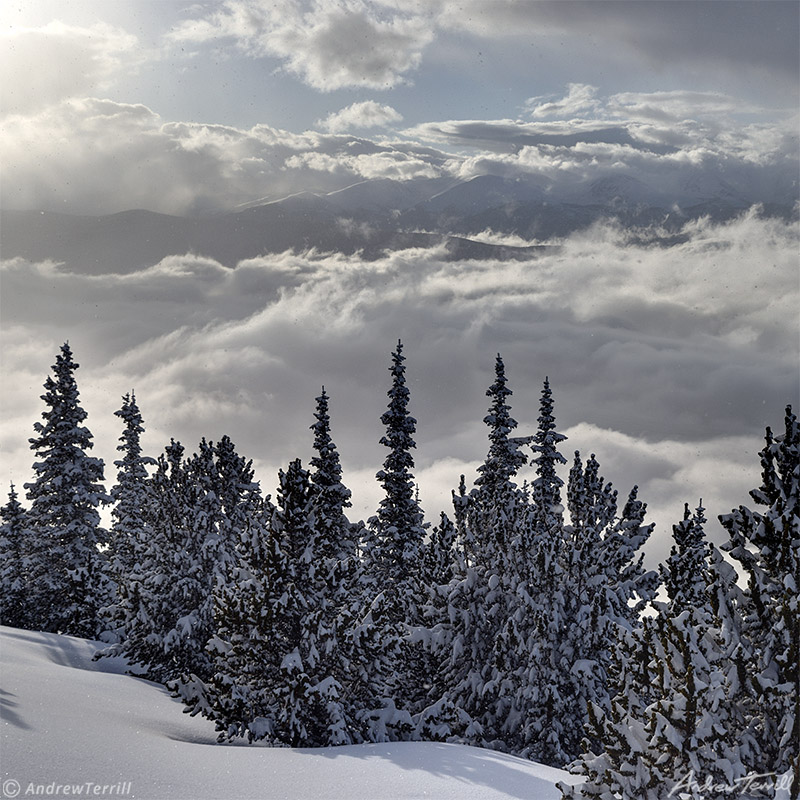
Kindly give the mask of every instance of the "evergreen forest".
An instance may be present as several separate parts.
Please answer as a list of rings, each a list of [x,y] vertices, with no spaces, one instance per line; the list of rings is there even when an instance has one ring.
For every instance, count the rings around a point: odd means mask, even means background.
[[[332,428],[329,394],[322,388],[309,426],[314,458],[289,462],[279,473],[275,497],[263,493],[250,461],[228,437],[200,441],[192,452],[173,439],[154,457],[141,450],[145,421],[133,391],[122,396],[113,487],[102,460],[92,456],[93,439],[81,404],[72,349],[64,343],[45,382],[41,420],[34,424],[32,480],[19,490],[11,484],[0,527],[0,614],[4,625],[99,640],[98,658],[124,655],[135,674],[166,685],[191,713],[212,721],[221,741],[243,739],[293,748],[414,740],[455,742],[499,750],[579,773],[585,782],[560,789],[568,798],[709,798],[709,787],[741,785],[750,775],[791,776],[793,797],[800,792],[800,426],[790,406],[775,430],[767,428],[760,453],[761,483],[719,520],[728,540],[719,549],[709,541],[701,486],[673,525],[671,553],[657,569],[645,569],[644,550],[653,529],[636,486],[622,495],[603,475],[597,457],[569,451],[556,420],[553,390],[544,379],[535,433],[519,436],[504,362],[498,354],[487,394],[487,452],[473,486],[455,476],[451,511],[426,521],[414,476],[415,432],[403,345],[399,341],[390,359],[382,437],[385,459],[375,475],[382,491],[379,506],[367,521],[355,521]]]

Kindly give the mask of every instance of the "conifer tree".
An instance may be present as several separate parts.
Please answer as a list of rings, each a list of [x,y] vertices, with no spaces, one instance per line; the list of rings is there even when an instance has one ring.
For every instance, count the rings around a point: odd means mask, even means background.
[[[572,789],[561,787],[566,797],[601,798],[608,800],[619,797],[653,800],[669,795],[700,799],[714,786],[735,787],[746,771],[736,730],[737,713],[728,677],[728,650],[712,599],[712,549],[705,540],[703,509],[701,505],[691,514],[687,506],[683,520],[672,528],[675,543],[662,572],[667,581],[669,601],[659,606],[657,616],[645,618],[641,630],[620,629],[619,648],[610,671],[616,683],[616,695],[608,709],[595,702],[589,706],[590,728],[594,735],[594,744],[588,740],[578,768],[587,781]]]
[[[122,419],[124,427],[117,450],[123,453],[123,457],[113,463],[118,468],[117,483],[110,492],[114,507],[111,513],[113,521],[110,531],[109,544],[112,572],[118,584],[136,565],[136,541],[145,529],[149,502],[147,491],[148,471],[147,467],[155,464],[155,460],[142,455],[140,438],[144,430],[144,423],[133,392],[123,396],[122,407],[114,414]]]
[[[553,520],[557,525],[563,513],[560,491],[564,481],[557,475],[557,465],[566,464],[566,460],[557,449],[558,444],[565,441],[566,437],[557,432],[553,411],[554,403],[548,377],[545,379],[540,401],[540,413],[537,430],[533,437],[531,447],[535,455],[533,462],[536,466],[537,477],[533,483],[537,503],[541,508],[545,521]]]
[[[753,753],[752,769],[761,772],[792,772],[792,793],[800,794],[800,444],[800,426],[789,405],[785,412],[783,433],[775,436],[770,428],[766,429],[765,444],[760,453],[762,472],[761,486],[750,493],[752,499],[762,510],[742,506],[719,518],[731,538],[725,548],[740,565],[748,581],[742,602],[741,627],[746,665],[742,672],[744,686],[751,698],[761,729],[762,753]]]
[[[27,628],[30,614],[30,558],[28,553],[32,545],[32,535],[27,524],[26,513],[19,500],[13,482],[10,487],[7,504],[0,509],[0,518],[3,522],[0,526],[0,619],[3,625],[20,628]]]
[[[251,465],[237,455],[229,439],[225,436],[218,446],[202,439],[198,452],[185,460],[183,446],[173,440],[158,461],[156,471],[149,483],[149,512],[139,545],[137,573],[124,606],[126,639],[101,653],[105,655],[123,654],[133,663],[143,668],[149,679],[166,683],[191,675],[200,680],[209,679],[212,665],[207,646],[215,631],[214,593],[219,583],[225,583],[234,566],[240,529],[247,524],[249,507],[259,488],[253,483]]]
[[[271,737],[276,714],[274,690],[278,680],[275,664],[275,617],[282,607],[276,601],[282,591],[280,576],[282,560],[278,539],[271,534],[277,510],[268,498],[254,494],[246,526],[239,531],[237,550],[240,558],[231,566],[228,580],[215,586],[216,629],[206,647],[213,666],[206,681],[194,675],[185,675],[173,685],[192,715],[201,714],[215,722],[220,741],[242,737],[252,740]]]
[[[565,552],[566,540],[561,492],[563,481],[557,474],[557,465],[567,463],[557,446],[567,437],[557,432],[549,380],[545,379],[541,396],[537,430],[531,440],[536,476],[532,483],[532,503],[521,525],[521,540],[525,557],[517,590],[520,603],[514,615],[517,632],[511,644],[519,640],[518,652],[524,654],[517,658],[509,678],[514,697],[506,728],[515,749],[542,763],[559,766],[571,760],[569,737],[574,735],[574,714],[578,704],[571,691],[571,676],[566,673],[565,664],[573,665],[569,657],[562,663],[562,646],[568,639],[568,589],[569,553]],[[507,660],[515,659],[512,651]]]
[[[495,363],[495,380],[487,391],[491,406],[484,421],[489,429],[489,451],[473,490],[467,496],[463,478],[458,493],[453,495],[457,528],[464,550],[464,570],[452,583],[448,599],[450,625],[442,624],[437,632],[438,645],[447,656],[443,661],[442,672],[446,691],[437,722],[448,725],[451,734],[476,744],[509,749],[510,734],[506,724],[514,693],[511,678],[518,668],[522,642],[517,631],[520,575],[525,570],[518,560],[524,549],[520,539],[521,521],[527,513],[524,497],[513,479],[526,459],[518,448],[529,439],[509,436],[517,425],[507,401],[512,393],[507,384],[504,362],[498,354]]]
[[[365,717],[376,708],[375,689],[382,685],[389,670],[381,650],[380,633],[369,605],[364,606],[364,594],[370,595],[359,553],[363,523],[351,523],[347,517],[351,494],[342,482],[342,471],[338,450],[331,437],[329,398],[324,388],[316,399],[315,422],[312,426],[315,455],[311,461],[311,499],[314,522],[314,554],[312,607],[316,609],[316,619],[312,621],[320,655],[317,672],[322,682],[326,681],[328,727],[321,735],[324,743],[339,744],[359,741],[369,735],[365,730]]]
[[[416,618],[415,598],[416,590],[415,581],[418,575],[425,530],[423,515],[416,498],[413,470],[415,462],[411,451],[417,446],[413,438],[416,428],[416,420],[410,414],[408,408],[410,392],[406,384],[402,341],[392,355],[392,384],[388,394],[390,400],[387,411],[380,418],[387,431],[379,442],[389,450],[382,469],[375,475],[385,491],[377,513],[369,522],[371,542],[366,556],[371,577],[377,586],[384,587],[397,595],[397,602],[393,615],[397,621],[413,622]]]
[[[713,577],[710,567],[710,547],[705,538],[704,526],[706,521],[702,502],[693,513],[686,507],[683,520],[673,527],[674,546],[663,571],[669,602],[656,618],[656,635],[652,641],[654,660],[656,701],[647,709],[646,728],[650,737],[647,761],[650,772],[671,787],[691,773],[712,784],[732,786],[744,773],[735,732],[726,676],[726,649],[719,620],[713,611],[710,593]]]
[[[39,459],[33,466],[35,479],[25,485],[31,505],[28,515],[28,523],[36,539],[36,547],[31,551],[30,576],[32,591],[32,615],[29,624],[38,629],[92,638],[99,634],[102,628],[98,612],[107,603],[111,590],[106,557],[99,547],[107,543],[107,533],[100,525],[99,507],[110,500],[103,488],[103,461],[87,454],[93,445],[92,434],[83,424],[88,415],[79,403],[79,393],[74,374],[79,365],[74,362],[69,344],[65,342],[57,356],[52,375],[45,382],[43,422],[35,422],[34,429],[37,435],[29,440]]]
[[[165,641],[166,635],[172,629],[184,606],[176,589],[177,578],[183,573],[184,545],[188,538],[187,530],[188,478],[184,463],[184,447],[173,439],[156,461],[156,469],[148,484],[149,503],[144,525],[136,539],[136,570],[129,576],[124,594],[119,597],[114,616],[124,634],[120,641],[99,652],[97,657],[122,655],[151,680],[163,683],[176,678],[191,665],[178,662]]]
[[[416,421],[409,411],[410,392],[406,384],[402,341],[397,343],[390,368],[392,383],[388,392],[389,404],[381,419],[386,431],[379,442],[389,450],[381,469],[376,476],[384,491],[377,513],[369,521],[362,543],[364,562],[364,583],[369,604],[368,612],[357,624],[357,639],[366,647],[378,646],[395,655],[392,669],[383,655],[365,651],[362,656],[371,664],[373,695],[380,705],[371,712],[367,726],[370,736],[380,739],[409,738],[413,730],[412,716],[425,705],[426,686],[425,663],[422,644],[410,641],[411,631],[421,623],[425,592],[421,585],[421,564],[427,527],[418,500],[413,475]]]
[[[514,438],[509,435],[518,425],[511,415],[507,400],[513,393],[507,386],[504,362],[498,353],[495,364],[495,380],[486,393],[492,402],[484,422],[489,428],[489,451],[485,461],[478,469],[479,475],[475,483],[470,524],[473,529],[480,529],[479,541],[485,550],[480,556],[489,567],[503,572],[512,555],[512,548],[520,546],[514,540],[519,528],[517,516],[522,498],[513,479],[528,459],[519,448],[530,441],[530,437]]]
[[[318,399],[315,431],[316,471],[313,478],[297,459],[278,475],[280,484],[277,508],[265,500],[259,513],[248,513],[246,526],[239,531],[238,559],[225,582],[216,586],[216,631],[207,648],[213,659],[210,678],[203,680],[194,675],[177,682],[176,689],[193,713],[201,713],[215,721],[221,739],[239,737],[293,746],[322,746],[362,741],[358,700],[351,696],[351,653],[346,638],[353,624],[348,582],[356,567],[351,527],[343,513],[350,494],[341,483],[338,454],[330,438],[326,395]]]
[[[148,466],[156,464],[155,460],[142,455],[140,438],[144,430],[143,420],[133,392],[123,396],[121,408],[114,413],[124,421],[124,427],[117,450],[123,453],[123,457],[114,463],[118,469],[117,482],[110,492],[114,507],[111,513],[113,521],[109,533],[109,567],[116,586],[116,595],[109,607],[103,610],[103,617],[118,637],[126,638],[125,623],[129,615],[129,604],[134,592],[133,585],[139,585],[142,579],[140,559],[142,548],[151,536],[148,518],[151,500],[148,483],[149,477]]]

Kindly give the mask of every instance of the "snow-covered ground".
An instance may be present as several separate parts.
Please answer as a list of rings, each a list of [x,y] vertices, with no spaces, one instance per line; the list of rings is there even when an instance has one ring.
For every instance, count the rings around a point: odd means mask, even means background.
[[[253,798],[264,800],[375,800],[401,798],[432,798],[436,800],[547,800],[561,797],[555,781],[577,781],[567,773],[507,755],[464,746],[438,743],[392,743],[322,749],[287,749],[241,744],[217,745],[212,723],[182,714],[182,706],[159,685],[124,674],[125,664],[108,660],[91,662],[97,645],[82,639],[0,627],[0,695],[2,728],[0,797],[63,796],[125,797],[158,800],[219,800]]]

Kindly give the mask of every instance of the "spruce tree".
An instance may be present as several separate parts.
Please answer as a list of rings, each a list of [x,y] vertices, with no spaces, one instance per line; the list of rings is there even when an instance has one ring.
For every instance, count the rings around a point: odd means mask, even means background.
[[[585,776],[585,782],[574,788],[561,787],[566,797],[601,798],[608,800],[619,797],[655,800],[671,795],[702,800],[715,785],[734,788],[746,772],[737,731],[738,710],[728,675],[728,649],[720,619],[713,610],[713,549],[705,540],[703,505],[691,513],[687,507],[682,521],[673,527],[674,546],[661,574],[666,577],[669,602],[658,605],[656,616],[645,618],[641,629],[627,630],[620,627],[619,646],[609,669],[617,691],[609,709],[598,703],[590,703],[589,716],[593,741],[587,738],[577,771]]]
[[[416,585],[425,534],[423,515],[416,498],[413,470],[414,462],[412,451],[416,446],[413,436],[416,429],[416,421],[408,409],[410,393],[406,383],[402,341],[393,353],[391,366],[392,384],[388,394],[390,400],[387,410],[380,418],[387,431],[379,442],[389,450],[382,469],[375,476],[385,491],[376,515],[370,519],[370,546],[366,555],[371,577],[378,587],[383,587],[396,595],[397,601],[393,615],[397,621],[412,622],[416,617]]]
[[[566,437],[556,431],[556,425],[553,413],[554,403],[548,377],[545,379],[540,401],[540,412],[537,430],[533,437],[531,446],[535,455],[533,462],[536,466],[537,477],[533,482],[536,501],[541,507],[541,513],[548,524],[559,523],[563,514],[563,508],[561,504],[561,488],[564,482],[557,474],[557,466],[568,463],[557,449],[559,443],[565,441]]]
[[[216,630],[207,647],[214,663],[206,680],[195,675],[182,679],[175,687],[193,713],[201,713],[215,721],[221,739],[242,736],[292,746],[324,746],[362,741],[359,699],[353,696],[352,653],[348,639],[353,623],[349,582],[357,569],[351,527],[343,513],[350,494],[341,483],[338,453],[330,438],[326,394],[318,400],[315,430],[316,470],[313,477],[296,459],[280,474],[277,508],[266,501],[243,517],[247,524],[238,530],[238,556],[224,583],[218,583],[216,591]]]
[[[148,467],[156,463],[154,459],[142,455],[140,438],[144,430],[144,423],[133,392],[123,396],[121,408],[114,414],[122,419],[124,426],[117,448],[124,456],[114,463],[118,469],[117,482],[110,492],[114,507],[111,513],[113,519],[109,535],[109,567],[116,586],[116,595],[109,607],[103,610],[103,615],[111,629],[121,638],[126,638],[125,626],[131,610],[130,605],[135,591],[133,587],[140,584],[142,579],[140,559],[142,549],[152,534],[148,520],[151,500]]]
[[[515,614],[517,637],[522,643],[519,649],[523,656],[517,659],[511,679],[514,696],[513,710],[507,724],[516,750],[535,760],[559,767],[571,759],[569,737],[574,735],[574,715],[578,704],[571,691],[572,679],[564,665],[572,663],[569,657],[562,662],[562,643],[568,640],[568,593],[569,553],[565,551],[564,509],[561,503],[562,480],[557,473],[557,466],[567,462],[557,447],[566,437],[557,432],[549,380],[545,379],[541,396],[537,429],[531,440],[536,476],[532,483],[532,502],[520,529],[525,560],[517,593],[521,601]]]
[[[743,681],[761,729],[762,753],[753,753],[751,768],[759,772],[791,772],[793,795],[800,795],[800,599],[800,426],[790,405],[785,410],[784,431],[776,437],[768,427],[760,455],[762,474],[761,486],[749,493],[758,510],[743,505],[719,519],[731,537],[725,548],[747,576],[747,585],[742,602],[741,625],[744,658]]]
[[[508,400],[512,393],[507,384],[504,362],[498,354],[495,363],[495,379],[486,393],[490,400],[489,412],[483,420],[489,429],[489,451],[473,490],[468,495],[462,478],[458,494],[453,494],[457,534],[464,553],[464,568],[451,584],[448,599],[449,625],[441,624],[436,632],[438,646],[446,656],[443,660],[442,671],[445,694],[439,709],[438,727],[448,726],[451,735],[473,743],[508,750],[512,739],[507,724],[515,688],[511,679],[517,670],[522,644],[518,632],[520,575],[526,569],[518,560],[524,549],[520,536],[521,524],[527,513],[524,495],[513,480],[526,459],[519,447],[529,439],[509,436],[518,424],[513,418]]]
[[[402,341],[397,343],[390,368],[392,383],[388,392],[389,404],[381,419],[386,431],[379,442],[390,451],[376,477],[384,490],[377,514],[370,519],[362,543],[364,562],[364,585],[367,590],[368,612],[358,623],[359,639],[365,647],[378,645],[388,653],[394,653],[392,669],[382,654],[364,652],[363,656],[372,666],[373,695],[380,705],[374,709],[367,724],[370,735],[382,739],[402,739],[412,737],[413,727],[412,718],[426,703],[428,677],[425,673],[425,659],[421,643],[410,641],[411,631],[421,623],[425,592],[421,584],[422,558],[427,527],[418,501],[413,475],[416,421],[409,411],[410,392],[406,384]]]
[[[178,662],[166,641],[166,635],[173,627],[184,605],[176,595],[177,583],[183,572],[184,547],[187,537],[188,478],[184,463],[184,447],[172,439],[156,462],[156,469],[148,483],[149,503],[144,523],[136,540],[136,569],[130,575],[116,608],[115,617],[124,633],[120,641],[98,653],[98,657],[122,655],[145,676],[154,681],[163,683],[176,678],[191,665]]]
[[[514,540],[519,531],[518,510],[523,503],[521,495],[513,479],[521,466],[527,462],[527,457],[519,448],[530,441],[530,437],[516,438],[509,436],[518,425],[511,415],[507,399],[513,394],[507,385],[504,362],[498,353],[495,364],[495,380],[486,393],[491,400],[491,406],[484,422],[489,428],[489,450],[485,461],[478,469],[479,475],[475,482],[476,488],[473,492],[470,526],[481,531],[478,537],[483,552],[474,554],[474,559],[482,559],[489,568],[504,573],[508,562],[512,561],[512,549],[519,549],[520,543]]]
[[[13,482],[10,487],[7,504],[0,509],[0,518],[2,522],[0,529],[0,619],[3,625],[20,628],[29,628],[28,621],[31,614],[30,593],[30,560],[29,551],[32,545],[32,535],[27,524],[27,515],[19,500]]]
[[[142,455],[140,438],[144,430],[143,419],[133,392],[123,396],[121,408],[114,413],[125,423],[117,450],[123,453],[123,457],[113,463],[118,469],[117,482],[110,492],[114,507],[111,513],[113,521],[110,531],[109,546],[112,571],[118,583],[136,566],[136,542],[145,528],[149,502],[147,492],[148,466],[155,465],[155,460]]]
[[[272,535],[272,526],[277,510],[268,498],[255,495],[247,519],[247,525],[239,531],[237,550],[240,558],[230,568],[229,579],[215,587],[215,631],[208,643],[207,650],[212,662],[209,679],[203,680],[195,675],[185,675],[173,685],[192,715],[200,714],[214,721],[220,741],[246,736],[250,741],[272,737],[276,715],[274,690],[278,683],[275,653],[278,642],[275,637],[276,617],[282,607],[276,602],[282,590],[280,579],[282,560],[278,539]]]
[[[89,456],[88,451],[93,447],[92,434],[83,424],[88,415],[79,402],[79,393],[74,374],[79,365],[74,362],[69,343],[64,343],[53,367],[54,375],[45,381],[43,422],[35,422],[34,429],[37,435],[29,440],[39,460],[33,464],[34,480],[24,485],[31,504],[27,521],[37,541],[31,553],[30,572],[32,599],[30,624],[37,629],[93,638],[102,631],[98,610],[106,605],[112,591],[105,555],[100,548],[107,543],[107,533],[100,525],[99,507],[109,501],[102,484],[104,466],[102,460]]]
[[[105,651],[103,655],[123,654],[152,680],[166,683],[192,675],[203,681],[211,676],[212,662],[206,647],[215,630],[214,593],[220,583],[226,582],[234,567],[240,529],[247,524],[247,510],[259,488],[253,483],[250,465],[238,456],[230,440],[225,436],[218,446],[202,439],[198,451],[186,460],[183,445],[173,440],[159,459],[148,488],[149,510],[138,545],[137,568],[124,607],[126,639]]]

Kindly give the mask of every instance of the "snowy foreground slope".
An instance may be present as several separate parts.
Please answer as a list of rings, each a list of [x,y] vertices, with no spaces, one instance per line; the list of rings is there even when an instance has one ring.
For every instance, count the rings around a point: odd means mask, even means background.
[[[97,644],[80,639],[0,627],[0,696],[2,727],[0,797],[45,795],[82,795],[170,800],[219,800],[250,798],[291,800],[429,798],[437,800],[497,800],[508,798],[547,800],[561,797],[554,785],[557,780],[577,781],[567,773],[510,756],[465,746],[434,743],[401,743],[298,750],[258,746],[217,744],[211,722],[182,714],[182,706],[157,684],[124,675],[125,664],[109,661],[91,662]]]

